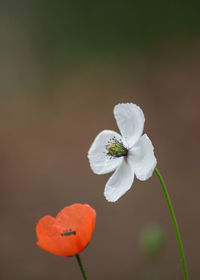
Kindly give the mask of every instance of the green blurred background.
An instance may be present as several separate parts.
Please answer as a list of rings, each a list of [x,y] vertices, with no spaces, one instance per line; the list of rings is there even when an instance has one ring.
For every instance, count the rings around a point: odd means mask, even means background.
[[[82,279],[75,258],[64,259],[45,252],[36,246],[35,225],[42,216],[49,214],[54,216],[65,206],[75,202],[88,203],[97,210],[97,222],[95,232],[90,245],[81,255],[88,274],[88,279],[144,279],[146,264],[139,243],[140,232],[148,224],[158,224],[165,229],[168,241],[159,262],[157,279],[149,276],[149,280],[183,279],[176,241],[166,204],[158,181],[154,176],[146,182],[136,180],[132,189],[115,204],[110,204],[104,199],[103,190],[109,175],[95,176],[90,169],[87,157],[87,151],[97,133],[104,129],[118,130],[112,112],[114,105],[120,102],[132,102],[138,104],[143,110],[146,117],[145,130],[153,142],[158,162],[158,167],[164,176],[172,199],[182,235],[190,278],[198,280],[200,271],[199,264],[200,244],[199,206],[200,102],[200,17],[200,4],[196,1],[49,1],[8,1],[0,1],[0,135],[0,178],[1,188],[0,275],[2,280],[21,279]]]

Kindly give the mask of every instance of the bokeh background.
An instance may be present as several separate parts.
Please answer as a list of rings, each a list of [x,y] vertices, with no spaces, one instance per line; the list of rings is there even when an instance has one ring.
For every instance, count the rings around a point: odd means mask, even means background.
[[[1,204],[0,257],[0,275],[2,280],[22,279],[82,279],[75,258],[61,258],[43,251],[36,246],[35,225],[41,217],[48,214],[53,216],[65,206],[77,202],[88,203],[97,210],[97,223],[91,243],[85,251],[81,254],[89,279],[183,279],[175,235],[160,185],[155,175],[150,180],[143,182],[136,180],[132,189],[115,204],[108,203],[104,198],[103,193],[105,184],[110,175],[97,176],[92,173],[87,158],[87,152],[95,136],[103,129],[118,130],[112,112],[115,104],[122,102],[132,102],[138,104],[143,110],[146,117],[145,130],[154,144],[159,168],[165,178],[174,206],[181,232],[189,271],[190,279],[199,279],[200,243],[199,206],[200,104],[200,32],[199,5],[197,1],[60,1],[15,1],[9,0],[0,2],[0,163]],[[161,227],[167,236],[167,242],[157,265],[157,276],[145,276],[148,266],[139,242],[141,232],[148,224],[155,224]]]

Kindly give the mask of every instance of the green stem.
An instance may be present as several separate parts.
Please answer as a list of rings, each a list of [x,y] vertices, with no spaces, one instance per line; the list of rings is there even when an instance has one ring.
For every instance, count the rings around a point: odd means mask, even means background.
[[[186,265],[186,261],[185,260],[183,247],[179,230],[178,225],[176,219],[171,201],[165,184],[163,179],[160,173],[156,167],[154,171],[158,178],[160,182],[164,193],[165,199],[166,199],[169,210],[174,228],[176,235],[176,237],[178,245],[180,256],[182,264],[182,266],[184,274],[185,280],[187,280],[189,279]]]
[[[78,263],[82,274],[84,280],[87,280],[86,272],[85,271],[80,257],[78,253],[76,256],[76,258]]]

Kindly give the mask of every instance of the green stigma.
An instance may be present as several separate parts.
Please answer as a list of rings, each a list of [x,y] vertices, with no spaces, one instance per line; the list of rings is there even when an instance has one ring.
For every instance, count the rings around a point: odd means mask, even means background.
[[[112,139],[115,141],[110,143],[106,146],[108,152],[106,153],[112,157],[118,157],[127,156],[128,152],[127,148],[124,147],[123,144],[115,139]]]

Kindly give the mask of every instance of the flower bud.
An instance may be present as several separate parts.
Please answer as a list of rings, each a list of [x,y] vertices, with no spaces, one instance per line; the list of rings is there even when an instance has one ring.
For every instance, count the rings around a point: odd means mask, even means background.
[[[142,251],[146,257],[155,258],[160,256],[160,254],[164,248],[164,247],[166,243],[166,235],[164,230],[159,226],[149,226],[142,230],[142,231],[140,235],[140,246]]]

